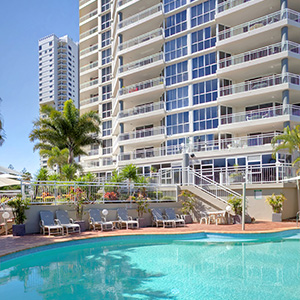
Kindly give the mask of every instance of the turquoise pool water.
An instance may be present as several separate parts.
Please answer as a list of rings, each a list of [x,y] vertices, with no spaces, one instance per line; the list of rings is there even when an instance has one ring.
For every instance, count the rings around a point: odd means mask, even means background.
[[[96,239],[49,246],[23,252],[0,259],[0,299],[6,300],[15,299],[29,300],[46,299],[149,299],[248,299],[300,299],[300,231],[290,231],[282,234],[248,235],[193,234],[187,235],[120,237]]]

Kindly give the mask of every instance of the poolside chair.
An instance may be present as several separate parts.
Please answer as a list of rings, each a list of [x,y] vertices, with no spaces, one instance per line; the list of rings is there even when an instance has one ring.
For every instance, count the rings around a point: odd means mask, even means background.
[[[67,234],[72,233],[80,233],[80,225],[74,223],[73,219],[70,219],[67,211],[63,210],[59,210],[57,211],[56,212],[56,217],[59,223],[63,228],[63,232]]]
[[[138,221],[134,220],[133,219],[131,216],[128,216],[127,209],[123,208],[118,208],[117,211],[118,221],[120,229],[124,228],[123,227],[124,224],[125,225],[127,230],[131,226],[132,230],[134,228],[139,228],[139,224]]]
[[[92,230],[95,230],[100,227],[101,231],[106,230],[113,230],[114,228],[113,222],[108,221],[107,222],[105,217],[101,217],[101,213],[99,209],[95,209],[95,208],[89,210],[90,227],[94,229]]]
[[[155,209],[151,209],[152,217],[152,222],[153,226],[155,224],[157,228],[161,224],[164,228],[169,225],[170,226],[171,224],[171,227],[176,227],[176,224],[174,220],[168,220],[163,216],[162,211],[158,208],[153,208]]]
[[[52,234],[59,234],[63,235],[63,227],[60,225],[59,224],[58,220],[54,219],[54,216],[52,211],[48,211],[44,210],[46,211],[40,211],[40,227],[41,233],[42,231],[44,236],[48,230],[48,232],[49,236],[52,232]]]
[[[175,210],[172,208],[167,208],[165,209],[165,213],[166,215],[168,220],[173,220],[175,221],[175,225],[178,226],[185,226],[185,220],[179,216],[180,215],[175,214]]]

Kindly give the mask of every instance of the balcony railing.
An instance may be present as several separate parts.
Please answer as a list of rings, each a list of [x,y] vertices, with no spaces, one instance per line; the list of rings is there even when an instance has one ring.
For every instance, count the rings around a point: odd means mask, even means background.
[[[99,153],[99,149],[92,149],[94,150],[90,150],[88,153],[89,156],[92,156],[100,154]]]
[[[247,111],[239,113],[236,113],[224,116],[221,116],[220,121],[221,125],[236,123],[243,122],[251,121],[255,120],[272,118],[280,116],[287,115],[300,116],[300,108],[299,106],[291,105],[280,105],[278,106],[262,109]]]
[[[98,79],[94,79],[96,80],[92,80],[84,83],[80,85],[80,89],[85,89],[83,88],[89,87],[95,85],[99,84],[98,83]]]
[[[220,60],[219,65],[220,69],[231,66],[255,60],[261,58],[269,56],[285,51],[290,51],[297,54],[300,54],[300,45],[296,43],[288,41],[282,44],[283,43],[278,43],[260,48],[240,54],[225,58],[225,59]]]
[[[96,102],[100,99],[98,98],[100,97],[96,96],[94,97],[80,101],[80,105],[82,106],[92,103]]]
[[[83,32],[85,33],[80,34],[80,39],[82,39],[97,32],[98,32],[98,26],[97,26],[93,28],[88,30],[89,31]]]
[[[90,69],[92,69],[98,66],[98,61],[91,63],[84,66],[80,68],[80,72],[84,72]]]
[[[288,73],[282,75],[281,74],[277,74],[270,76],[254,80],[250,80],[242,83],[231,85],[220,88],[220,97],[234,94],[249,91],[260,89],[285,83],[295,84],[296,85],[300,85],[300,76],[296,74]]]
[[[119,95],[124,95],[130,93],[136,92],[141,90],[146,89],[164,84],[164,79],[163,77],[159,77],[157,78],[148,80],[138,83],[132,85],[121,89],[119,91]]]
[[[252,0],[229,0],[225,2],[219,4],[217,8],[218,13],[220,13],[224,11],[232,8],[241,4],[245,4],[243,3],[248,2]]]
[[[163,35],[163,29],[161,28],[159,28],[152,31],[137,37],[127,41],[123,43],[118,46],[118,50],[120,51],[125,49],[139,44],[144,42],[155,38]]]
[[[134,23],[135,23],[158,12],[161,11],[162,11],[162,5],[160,2],[159,4],[149,8],[141,12],[130,17],[125,19],[118,24],[118,28],[122,28]]]
[[[278,22],[281,20],[286,19],[294,21],[300,23],[300,13],[297,12],[290,9],[284,9],[283,11],[279,11],[262,17],[243,24],[230,28],[220,32],[218,36],[219,41],[250,31]]]
[[[137,116],[137,115],[155,111],[157,110],[164,109],[165,107],[165,103],[163,102],[155,102],[157,103],[153,103],[140,106],[136,107],[126,110],[119,112],[118,117],[118,118],[122,118],[132,116]]]
[[[85,21],[90,18],[92,18],[92,17],[97,15],[98,9],[93,10],[92,12],[90,12],[87,14],[81,17],[79,20],[80,23]]]
[[[119,7],[126,4],[127,3],[133,1],[131,0],[122,0],[118,1],[118,7]]]
[[[121,141],[129,140],[141,138],[150,137],[152,136],[165,134],[165,127],[161,126],[160,127],[148,128],[149,129],[138,130],[133,132],[125,133],[119,135],[118,140]]]
[[[91,0],[80,0],[79,2],[79,6],[81,6],[86,3],[90,1]]]
[[[98,49],[98,44],[95,44],[91,46],[84,49],[80,51],[80,55],[82,56],[90,52],[92,52]]]
[[[152,55],[129,63],[120,67],[119,69],[119,73],[121,73],[141,67],[158,61],[163,60],[163,53],[158,53],[153,55]]]

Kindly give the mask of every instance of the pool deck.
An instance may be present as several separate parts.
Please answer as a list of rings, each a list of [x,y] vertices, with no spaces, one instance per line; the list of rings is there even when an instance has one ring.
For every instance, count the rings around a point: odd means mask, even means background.
[[[136,235],[159,234],[171,234],[194,233],[203,232],[226,233],[260,233],[277,232],[286,230],[297,229],[295,222],[282,222],[278,223],[272,222],[258,221],[253,224],[245,224],[245,231],[242,231],[241,224],[227,225],[208,225],[196,223],[192,224],[188,224],[184,227],[170,228],[162,228],[150,227],[137,229],[106,231],[103,232],[99,231],[87,231],[80,234],[71,234],[67,236],[44,236],[40,234],[33,234],[20,237],[13,237],[12,235],[4,236],[0,236],[0,257],[9,254],[31,248],[57,243],[76,240],[102,237],[109,236]]]

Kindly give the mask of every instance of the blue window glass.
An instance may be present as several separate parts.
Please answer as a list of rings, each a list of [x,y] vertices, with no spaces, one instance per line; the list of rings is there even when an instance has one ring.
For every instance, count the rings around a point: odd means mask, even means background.
[[[111,14],[110,13],[103,15],[101,18],[101,29],[104,30],[104,29],[109,27],[110,26]]]
[[[193,53],[207,49],[215,46],[216,41],[216,37],[211,37],[211,29],[212,28],[208,27],[207,28],[200,30],[191,34],[191,43],[192,53]]]
[[[193,105],[210,102],[212,101],[216,101],[217,97],[217,79],[212,79],[214,80],[211,80],[194,84],[193,85]]]
[[[197,110],[194,110],[193,115],[194,120],[193,123],[193,131],[198,131],[210,129],[219,127],[218,126],[218,110],[217,106],[213,107],[210,107]]]
[[[178,38],[165,43],[165,60],[167,61],[187,55],[187,36],[183,36],[183,37]]]
[[[188,106],[189,105],[188,92],[188,86],[184,86],[186,87],[183,87],[167,91],[166,108],[167,110],[171,110],[179,108]]]
[[[167,116],[167,135],[171,135],[178,134],[182,133],[189,132],[189,113],[187,112],[183,112],[181,113],[170,115]]]
[[[107,122],[103,122],[102,125],[102,136],[107,136],[111,134],[112,122],[113,121],[105,121]]]
[[[177,154],[182,153],[182,148],[181,144],[186,144],[187,142],[187,138],[181,138],[179,139],[168,140],[167,143],[167,155]]]
[[[187,61],[185,61],[167,67],[166,70],[166,86],[182,82],[188,80],[188,74]]]
[[[111,48],[107,48],[109,49],[102,51],[102,65],[109,63],[111,60]]]
[[[182,31],[186,30],[187,26],[186,15],[186,10],[171,16],[166,19],[165,37],[167,37]]]
[[[110,44],[111,42],[111,31],[109,31],[111,30],[107,31],[101,34],[102,40],[102,47],[104,47]]]
[[[214,19],[215,15],[215,0],[208,0],[208,1],[201,3],[191,8],[191,27],[194,27],[201,24],[205,23]]]
[[[164,0],[164,12],[166,13],[177,8],[182,6],[186,4],[187,1],[185,0]]]
[[[217,68],[216,59],[216,53],[214,52],[201,56],[192,59],[192,79],[197,78],[205,76],[216,73]]]

